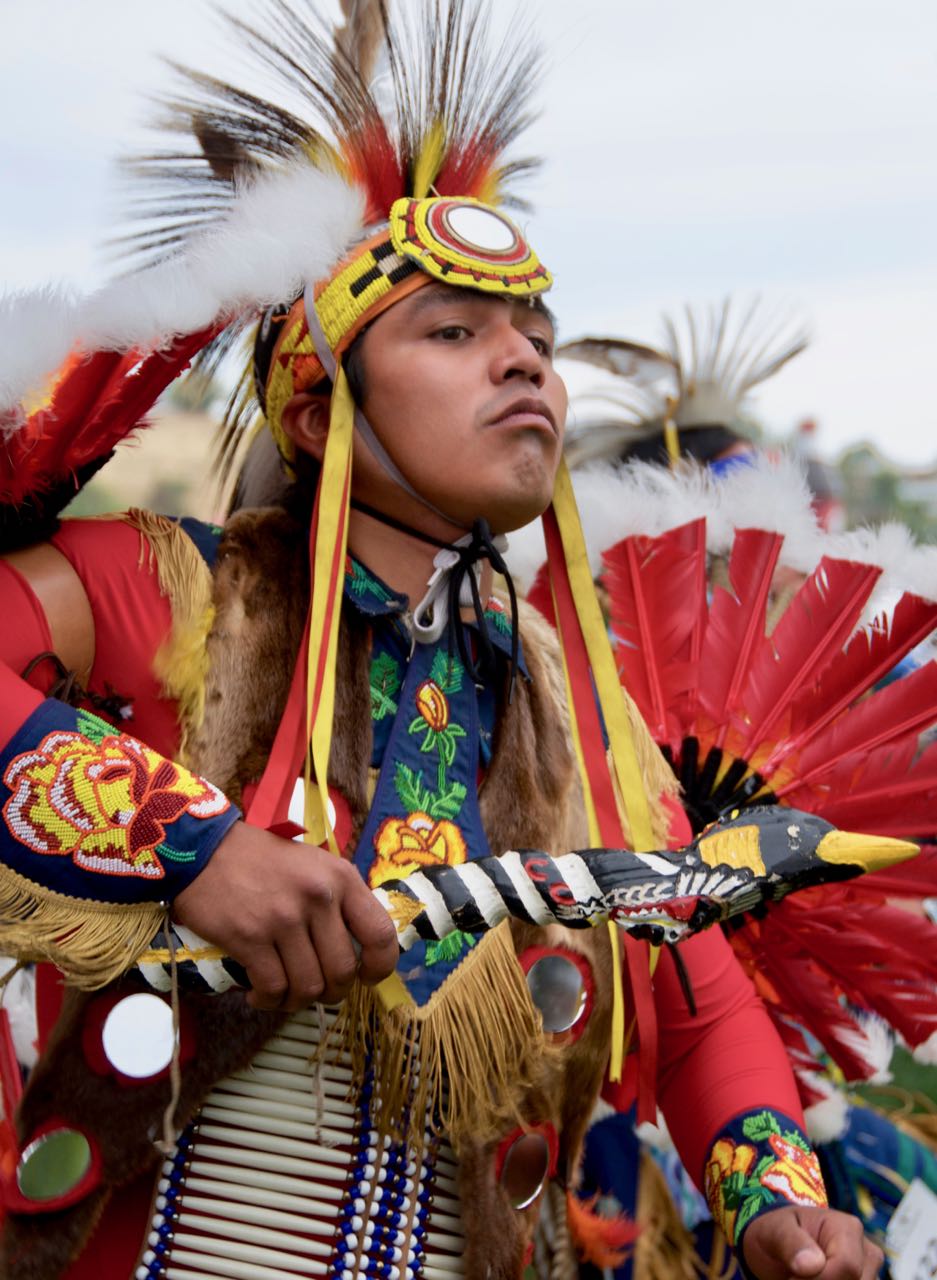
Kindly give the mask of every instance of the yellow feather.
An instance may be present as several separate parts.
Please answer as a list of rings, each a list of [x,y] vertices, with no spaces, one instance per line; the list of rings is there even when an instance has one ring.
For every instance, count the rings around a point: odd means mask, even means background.
[[[426,197],[442,165],[446,147],[446,129],[442,120],[437,119],[431,127],[423,140],[413,171],[413,198],[420,199]]]

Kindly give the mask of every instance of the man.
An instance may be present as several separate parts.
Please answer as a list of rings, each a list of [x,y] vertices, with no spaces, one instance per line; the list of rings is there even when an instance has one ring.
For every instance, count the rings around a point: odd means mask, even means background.
[[[198,78],[206,100],[179,108],[203,149],[198,186],[183,156],[180,193],[154,245],[179,244],[177,221],[221,202],[226,215],[142,276],[145,284],[78,307],[73,328],[83,354],[64,369],[48,407],[13,429],[6,520],[20,540],[0,577],[6,616],[2,771],[5,945],[21,955],[44,955],[89,990],[123,974],[170,911],[191,942],[172,958],[217,981],[221,954],[244,967],[252,993],[191,998],[175,1009],[178,1050],[131,1071],[108,1035],[115,1013],[140,996],[133,979],[68,1002],[23,1100],[7,1184],[6,1276],[189,1276],[518,1275],[528,1258],[545,1181],[574,1181],[582,1130],[608,1061],[624,1051],[616,937],[522,927],[416,947],[398,966],[393,926],[367,889],[432,864],[458,865],[506,847],[573,848],[596,831],[663,848],[672,785],[639,720],[609,696],[593,627],[562,554],[555,561],[555,589],[574,600],[562,623],[576,732],[571,732],[557,641],[544,625],[490,597],[492,567],[502,567],[497,537],[548,508],[555,540],[569,548],[576,533],[558,474],[567,397],[552,364],[553,322],[539,299],[551,279],[519,229],[494,206],[531,68],[514,48],[487,66],[475,11],[454,3],[414,55],[399,32],[385,34],[398,111],[389,126],[349,61],[279,7],[249,39],[331,123],[330,139],[281,109]],[[654,1006],[660,1014],[660,1096],[731,1234],[739,1215],[732,1160],[754,1158],[779,1174],[745,1207],[744,1256],[754,1276],[872,1277],[879,1261],[853,1220],[828,1212],[781,1050],[715,938],[685,949],[697,992],[697,1018],[687,1018],[671,958],[661,960],[650,995],[647,951],[629,949],[630,996],[638,1010],[643,1095],[653,1082]],[[70,522],[40,541],[68,478],[95,464],[197,349],[261,313],[250,369],[264,418],[298,483],[293,510],[240,513],[221,534],[137,512],[109,522]],[[573,1019],[547,1035],[524,975],[548,958],[577,983]],[[726,1062],[768,1037],[763,1056],[739,1077],[719,1078]],[[612,752],[609,772],[588,670],[572,650],[589,651]],[[58,1143],[72,1154],[49,1185],[41,1161]],[[165,1165],[148,1204],[161,1119]],[[346,997],[345,1014],[309,1013]]]

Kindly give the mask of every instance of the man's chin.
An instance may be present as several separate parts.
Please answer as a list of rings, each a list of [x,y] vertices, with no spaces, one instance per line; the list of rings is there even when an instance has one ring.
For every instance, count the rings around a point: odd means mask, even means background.
[[[539,518],[548,507],[552,498],[552,491],[536,495],[526,494],[513,501],[506,501],[490,508],[485,516],[494,534],[509,534],[522,528]]]

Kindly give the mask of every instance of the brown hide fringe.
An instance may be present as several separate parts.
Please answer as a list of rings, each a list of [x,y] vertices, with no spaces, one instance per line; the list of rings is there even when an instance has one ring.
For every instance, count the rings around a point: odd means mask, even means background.
[[[197,548],[178,522],[142,509],[130,509],[121,518],[142,535],[140,566],[156,567],[161,592],[171,603],[172,631],[154,660],[154,673],[160,681],[164,695],[177,703],[179,720],[182,731],[178,759],[186,764],[189,733],[201,724],[204,714],[205,685],[209,661],[206,640],[213,622],[211,572]]]
[[[162,1158],[156,1146],[171,1088],[168,1078],[123,1089],[110,1078],[96,1075],[88,1068],[81,1046],[81,1029],[91,997],[70,989],[48,1047],[31,1076],[17,1115],[18,1138],[22,1145],[46,1121],[53,1118],[80,1128],[96,1141],[102,1158],[102,1185],[85,1199],[68,1209],[44,1214],[7,1214],[0,1243],[0,1276],[5,1280],[57,1280],[88,1241],[113,1189],[158,1166]],[[189,1121],[218,1079],[245,1066],[288,1016],[249,1009],[240,992],[187,998],[187,1008],[197,1029],[196,1051],[184,1071],[176,1118],[181,1127]],[[127,995],[143,988],[134,978],[124,982]]]
[[[0,863],[0,951],[19,960],[33,962],[46,961],[55,965],[71,985],[88,990],[103,987],[124,973],[160,929],[165,909],[160,903],[113,904],[70,897],[37,884]]]
[[[432,1130],[446,1134],[457,1154],[467,1141],[486,1142],[525,1122],[523,1099],[541,1079],[551,1051],[545,1044],[540,1016],[531,1001],[526,981],[517,959],[508,922],[504,922],[473,947],[458,969],[424,1006],[409,1004],[386,1010],[375,989],[357,983],[344,1005],[334,1033],[350,1051],[355,1075],[362,1079],[369,1058],[381,1110],[375,1109],[375,1122],[380,1132],[409,1137],[416,1144],[420,1136],[419,1117],[426,1115]]]

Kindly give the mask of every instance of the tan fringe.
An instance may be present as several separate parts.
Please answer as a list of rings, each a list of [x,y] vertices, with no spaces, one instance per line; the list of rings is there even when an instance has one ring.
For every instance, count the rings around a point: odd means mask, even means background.
[[[518,964],[508,923],[504,921],[469,952],[462,964],[425,1006],[403,1005],[386,1012],[375,990],[358,983],[345,1002],[335,1030],[351,1053],[355,1074],[361,1079],[370,1056],[381,1111],[375,1105],[375,1122],[381,1132],[418,1140],[424,1114],[432,1131],[444,1132],[457,1152],[465,1141],[485,1143],[524,1123],[520,1105],[525,1092],[539,1081],[554,1050],[545,1043],[540,1016],[530,998],[523,971]]]
[[[146,555],[150,569],[155,563],[161,592],[171,603],[172,631],[154,659],[154,673],[160,681],[164,695],[176,702],[181,730],[181,739],[177,757],[181,763],[186,763],[189,736],[201,726],[204,714],[208,658],[206,642],[214,617],[211,572],[198,549],[177,522],[145,510],[131,509],[121,517],[140,533],[145,541],[146,553],[141,549],[141,565]]]
[[[70,897],[40,886],[0,863],[0,951],[22,961],[47,961],[55,965],[71,985],[90,990],[105,986],[129,969],[160,928],[165,907],[159,903],[133,904],[112,904]]]
[[[634,1280],[692,1280],[710,1273],[697,1251],[691,1234],[684,1225],[668,1189],[664,1175],[650,1154],[643,1150],[641,1157],[636,1219],[641,1230],[634,1244],[633,1265]]]

